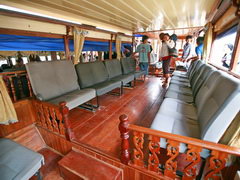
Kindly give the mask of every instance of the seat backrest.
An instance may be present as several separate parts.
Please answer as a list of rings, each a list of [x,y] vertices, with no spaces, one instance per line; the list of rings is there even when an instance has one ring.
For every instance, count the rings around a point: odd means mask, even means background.
[[[226,74],[222,73],[219,77],[212,82],[214,84],[206,93],[203,98],[203,103],[199,109],[198,107],[198,120],[200,125],[201,135],[201,139],[211,141],[217,143],[220,139],[240,109],[240,81],[235,78],[231,77]]]
[[[114,59],[110,60],[105,60],[104,63],[108,73],[110,79],[118,76],[122,75],[122,70],[120,61],[117,59]]]
[[[192,85],[191,84],[192,89],[192,93],[195,100],[195,98],[199,90],[209,75],[214,72],[214,69],[208,65],[206,64],[205,64],[200,68],[202,68],[199,73],[199,75],[196,80],[191,83]]]
[[[190,77],[190,76],[194,71],[197,65],[203,61],[198,60],[197,61],[193,61],[190,66],[187,73],[188,77]]]
[[[26,64],[26,67],[32,87],[34,93],[38,99],[43,100],[48,100],[62,95],[80,88],[78,84],[78,78],[74,68],[74,66],[71,61],[52,61],[48,62],[33,62]]]
[[[77,64],[75,67],[78,77],[78,81],[81,88],[84,88],[89,87],[94,85],[108,80],[108,73],[106,68],[102,61],[95,61],[97,62],[83,63]]]
[[[195,68],[192,68],[191,72],[190,72],[188,77],[190,81],[194,75],[204,63],[202,61],[198,60],[195,66],[193,67]]]
[[[133,67],[134,63],[135,60],[132,60],[132,58],[127,57],[129,58],[122,58],[121,61],[122,68],[123,72],[123,74],[127,74],[135,72],[135,67]],[[136,67],[136,64],[135,65]]]

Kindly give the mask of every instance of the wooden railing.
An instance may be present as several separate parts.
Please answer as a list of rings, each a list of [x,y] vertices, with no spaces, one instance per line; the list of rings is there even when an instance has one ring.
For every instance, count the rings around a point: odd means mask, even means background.
[[[30,82],[26,71],[15,71],[13,72],[8,72],[0,73],[1,77],[2,76],[8,90],[8,92],[13,102],[15,102],[21,99],[34,96],[33,95],[33,94]]]
[[[60,102],[59,106],[45,102],[37,100],[33,100],[33,104],[36,115],[36,120],[37,126],[39,126],[63,137],[67,139],[67,140],[71,140],[74,139],[74,135],[70,124],[68,114],[69,116],[69,110],[67,106],[66,107],[66,102]]]
[[[227,164],[229,157],[240,156],[240,149],[228,146],[222,144],[218,144],[193,138],[173,134],[129,124],[127,115],[120,115],[120,121],[119,128],[122,140],[121,147],[121,162],[128,165],[153,173],[158,176],[173,179],[182,179],[186,180],[199,178],[200,179],[221,179],[221,171]],[[187,148],[184,152],[180,152],[180,144],[184,144]],[[200,153],[204,151],[210,152],[208,156],[203,158]],[[160,147],[160,141],[163,141],[166,140],[166,148]]]

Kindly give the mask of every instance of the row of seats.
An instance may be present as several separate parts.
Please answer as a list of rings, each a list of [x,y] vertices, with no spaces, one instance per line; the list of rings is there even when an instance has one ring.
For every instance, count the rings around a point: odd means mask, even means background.
[[[240,81],[237,79],[224,72],[219,71],[201,61],[194,61],[187,72],[175,71],[174,73],[162,104],[153,121],[151,128],[154,129],[171,133],[205,140],[218,143],[220,139],[229,126],[240,109]]]
[[[55,104],[59,104],[60,102],[65,101],[69,109],[72,109],[91,100],[96,97],[100,96],[113,90],[113,89],[120,88],[120,95],[122,92],[122,87],[128,83],[135,80],[146,73],[143,71],[136,71],[136,63],[134,59],[128,58],[124,58],[120,61],[116,59],[112,60],[101,61],[86,63],[78,64],[74,67],[71,61],[61,61],[39,62],[33,62],[26,64],[27,71],[32,87],[34,93],[37,99]]]

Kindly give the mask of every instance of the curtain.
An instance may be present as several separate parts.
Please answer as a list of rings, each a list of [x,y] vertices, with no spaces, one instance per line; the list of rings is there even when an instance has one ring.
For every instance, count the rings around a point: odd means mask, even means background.
[[[208,61],[209,59],[210,53],[213,37],[213,27],[211,23],[208,23],[206,27],[207,29],[207,33],[206,31],[204,39],[203,52],[203,59],[204,61]]]
[[[4,82],[2,78],[2,76],[0,76],[0,124],[3,124],[8,125],[9,123],[13,123],[18,121],[17,118],[16,112],[10,97],[7,91],[7,89]]]
[[[88,33],[88,32],[79,28],[75,27],[74,27],[73,31],[74,41],[74,64],[77,64],[79,62],[79,58],[81,54],[83,48],[85,37]]]
[[[120,60],[121,58],[121,38],[118,36],[116,36],[116,47],[117,59]]]

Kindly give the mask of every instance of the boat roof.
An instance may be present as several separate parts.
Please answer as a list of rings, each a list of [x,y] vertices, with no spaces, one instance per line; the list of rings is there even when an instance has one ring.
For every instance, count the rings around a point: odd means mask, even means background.
[[[76,24],[84,24],[115,32],[120,32],[130,34],[133,32],[137,32],[159,30],[184,28],[204,26],[209,19],[214,10],[219,4],[219,0],[158,0],[88,0],[40,0],[1,0],[0,5],[1,3],[0,9],[8,7],[15,8],[15,11],[19,10],[41,16],[48,16],[46,17],[61,19],[65,21],[73,22]]]

